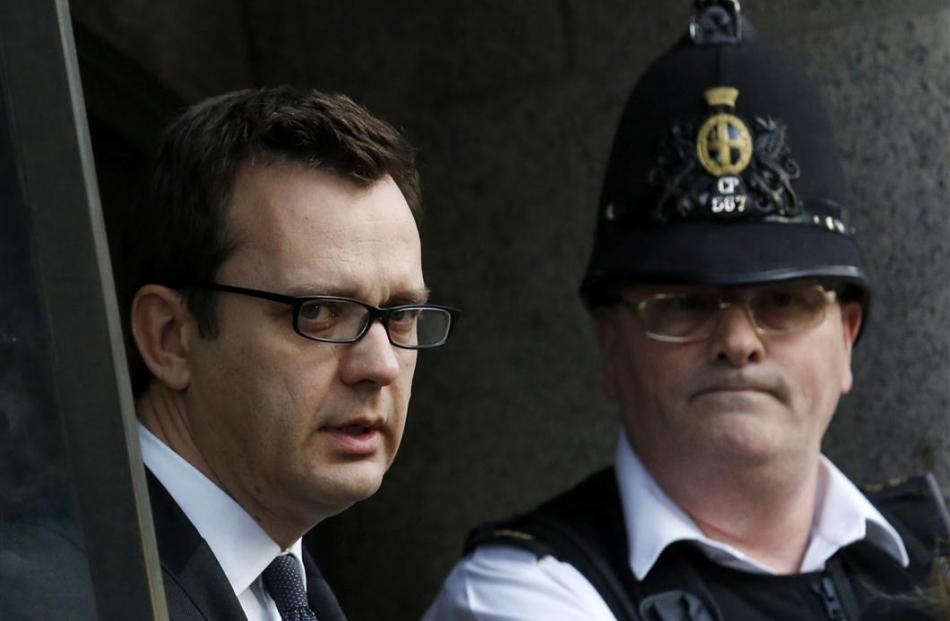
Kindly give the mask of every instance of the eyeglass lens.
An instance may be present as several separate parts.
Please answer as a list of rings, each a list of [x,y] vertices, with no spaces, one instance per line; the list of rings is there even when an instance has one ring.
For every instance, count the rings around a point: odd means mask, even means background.
[[[366,330],[370,317],[370,309],[354,301],[331,299],[316,299],[304,302],[298,310],[296,327],[301,334],[319,340],[333,342],[348,342],[357,338]],[[385,309],[386,317],[385,323],[390,341],[394,344],[412,348],[438,346],[447,339],[451,321],[451,314],[444,309],[420,307],[398,307],[393,309]]]
[[[659,294],[646,298],[638,304],[638,310],[647,332],[660,336],[677,338],[700,339],[709,337],[715,327],[714,320],[722,307],[732,305],[745,306],[755,327],[763,332],[776,334],[792,332],[817,325],[823,318],[828,299],[824,290],[819,285],[798,285],[770,287],[754,291],[742,302],[723,302],[721,293],[715,290]]]

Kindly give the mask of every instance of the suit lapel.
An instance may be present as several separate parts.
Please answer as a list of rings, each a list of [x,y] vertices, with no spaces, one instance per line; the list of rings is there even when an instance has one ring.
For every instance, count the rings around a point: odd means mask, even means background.
[[[346,618],[337,600],[308,550],[304,546],[303,553],[303,558],[306,570],[308,602],[317,617],[318,621],[346,621]]]
[[[220,565],[207,544],[158,480],[146,468],[156,534],[163,571],[163,577],[171,621],[246,621],[246,617]]]

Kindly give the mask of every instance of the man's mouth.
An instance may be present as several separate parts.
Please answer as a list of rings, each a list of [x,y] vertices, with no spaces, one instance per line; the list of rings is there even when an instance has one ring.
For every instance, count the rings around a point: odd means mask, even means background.
[[[363,435],[379,428],[378,426],[359,424],[351,424],[336,428],[344,433],[352,435]]]
[[[730,393],[753,392],[768,392],[766,389],[754,386],[739,386],[731,385],[729,386],[716,386],[710,387],[698,392],[697,395],[700,395],[714,393]]]
[[[343,453],[355,456],[364,456],[371,455],[377,452],[381,447],[384,425],[382,421],[366,421],[347,422],[337,425],[322,426],[321,431],[325,433],[333,440],[334,448]]]

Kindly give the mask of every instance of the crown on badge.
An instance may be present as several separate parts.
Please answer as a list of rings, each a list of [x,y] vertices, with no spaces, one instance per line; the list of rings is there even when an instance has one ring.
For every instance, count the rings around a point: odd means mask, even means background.
[[[736,103],[739,93],[738,89],[732,87],[720,86],[709,89],[705,91],[705,97],[707,102],[710,107],[724,107],[735,108]]]

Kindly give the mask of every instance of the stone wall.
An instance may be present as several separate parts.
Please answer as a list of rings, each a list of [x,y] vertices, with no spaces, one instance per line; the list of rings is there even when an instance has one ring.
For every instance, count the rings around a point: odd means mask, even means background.
[[[78,23],[122,52],[184,102],[241,85],[289,82],[345,92],[405,129],[419,147],[427,212],[423,230],[426,275],[436,300],[458,305],[466,311],[450,347],[421,356],[404,447],[379,494],[317,528],[316,546],[352,620],[415,619],[422,612],[457,556],[466,530],[482,521],[525,509],[610,460],[617,432],[614,413],[599,391],[599,372],[591,327],[575,292],[591,245],[595,206],[612,136],[624,101],[641,70],[684,31],[690,2],[635,1],[424,2],[409,12],[402,3],[327,3],[251,0],[226,2],[75,0],[72,7]],[[876,282],[870,324],[855,354],[856,390],[843,403],[826,441],[827,452],[847,473],[864,482],[933,468],[950,484],[950,332],[944,326],[950,313],[950,211],[946,199],[950,162],[950,1],[747,0],[742,7],[761,31],[803,55],[823,88],[857,200],[853,214]]]

